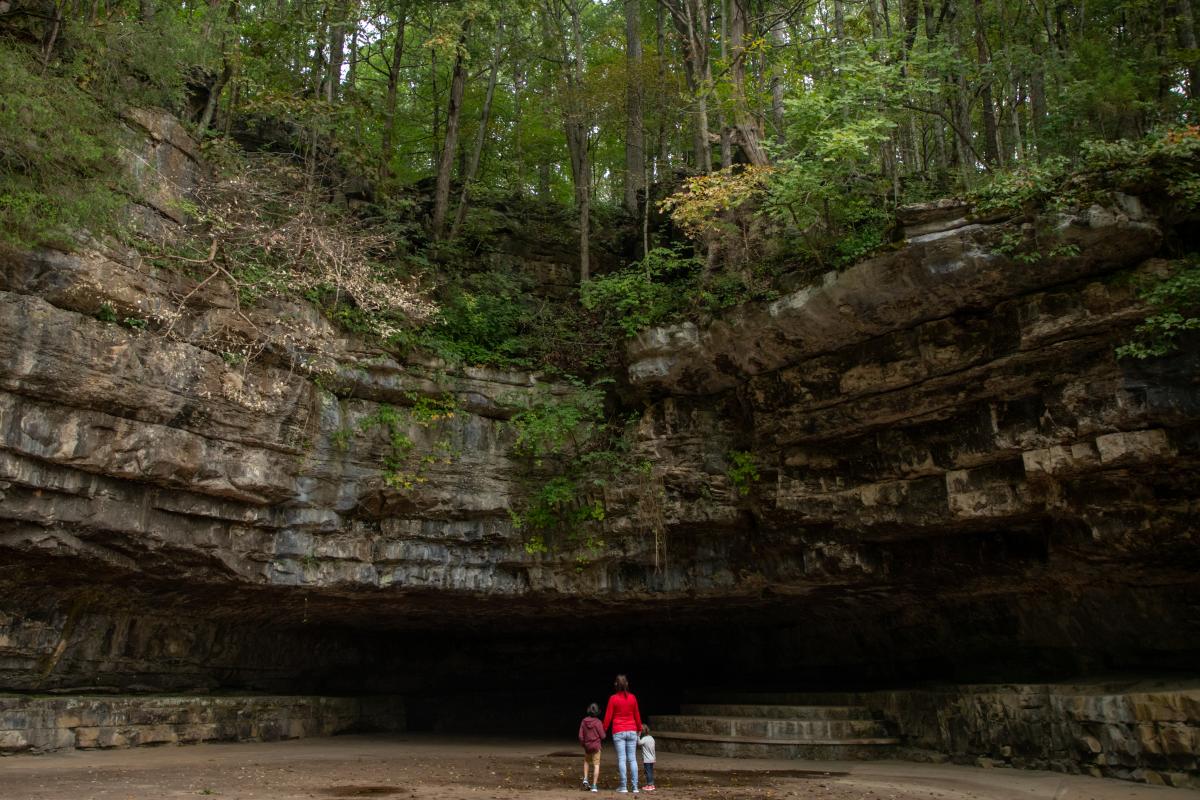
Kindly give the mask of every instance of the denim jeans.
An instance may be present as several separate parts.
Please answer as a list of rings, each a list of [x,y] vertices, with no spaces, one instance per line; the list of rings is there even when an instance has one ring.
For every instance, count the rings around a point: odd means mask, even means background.
[[[635,730],[614,733],[612,737],[616,751],[618,763],[619,781],[618,789],[627,787],[627,770],[630,771],[631,789],[638,790],[638,768],[636,755],[638,734]]]
[[[646,786],[653,786],[655,782],[654,779],[654,772],[655,762],[644,762],[644,767],[646,779]]]

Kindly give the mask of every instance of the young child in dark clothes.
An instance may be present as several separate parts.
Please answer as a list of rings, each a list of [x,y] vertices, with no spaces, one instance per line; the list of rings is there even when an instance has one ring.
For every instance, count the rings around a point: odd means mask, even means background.
[[[603,724],[599,718],[600,712],[597,704],[593,703],[588,706],[586,715],[581,722],[578,735],[579,741],[584,750],[582,789],[597,792],[600,759],[601,743],[606,734]],[[588,779],[588,765],[592,766],[592,780],[590,785]]]

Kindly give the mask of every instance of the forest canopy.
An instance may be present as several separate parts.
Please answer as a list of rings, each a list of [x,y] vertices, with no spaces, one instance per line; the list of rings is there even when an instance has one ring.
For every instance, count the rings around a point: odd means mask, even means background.
[[[478,229],[477,210],[522,199],[558,209],[574,240],[582,303],[571,310],[578,324],[599,306],[629,309],[615,324],[624,334],[673,314],[679,303],[667,285],[691,280],[689,303],[714,309],[771,291],[761,267],[775,258],[825,269],[850,263],[887,242],[892,208],[904,203],[965,192],[1038,193],[1105,141],[1142,140],[1181,130],[1194,143],[1200,62],[1192,0],[462,0],[0,0],[0,167],[6,174],[0,213],[12,237],[48,238],[47,220],[66,227],[111,214],[121,181],[106,155],[115,144],[97,120],[120,105],[158,105],[179,114],[220,164],[231,139],[290,152],[298,180],[312,184],[333,176],[395,224],[362,239],[402,244],[410,262],[442,258]],[[440,330],[474,341],[468,359],[529,355],[528,323],[512,319],[502,304],[523,291],[510,276],[458,275],[455,293],[441,296]],[[594,285],[597,226],[623,225],[631,232],[630,268]],[[768,253],[757,240],[767,228],[780,245]],[[755,213],[733,220],[727,212],[745,203]],[[360,272],[379,254],[363,249]],[[417,196],[428,202],[419,215],[410,212]]]

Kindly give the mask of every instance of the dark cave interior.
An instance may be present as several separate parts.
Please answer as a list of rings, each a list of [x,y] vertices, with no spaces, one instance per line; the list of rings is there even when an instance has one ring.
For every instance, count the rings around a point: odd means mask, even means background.
[[[346,592],[281,588],[255,590],[122,582],[105,575],[74,573],[28,562],[11,566],[0,617],[7,644],[0,652],[0,691],[36,693],[149,693],[386,695],[403,697],[409,730],[463,733],[545,734],[572,730],[589,702],[604,703],[616,672],[628,674],[647,714],[675,712],[680,703],[716,693],[843,691],[953,683],[1062,682],[1192,673],[1200,655],[1200,596],[1170,587],[1099,585],[1091,587],[1006,586],[951,602],[897,589],[873,592],[828,589],[793,596],[717,597],[664,600],[645,595],[619,603],[579,597],[489,597],[449,592]]]

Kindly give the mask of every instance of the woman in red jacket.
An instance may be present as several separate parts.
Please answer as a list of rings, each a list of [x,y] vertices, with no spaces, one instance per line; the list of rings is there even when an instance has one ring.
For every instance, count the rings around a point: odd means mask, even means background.
[[[642,723],[636,697],[630,692],[627,677],[623,674],[615,676],[614,693],[609,697],[603,725],[606,730],[611,726],[614,745],[617,754],[619,778],[618,792],[627,792],[627,767],[631,781],[633,793],[638,793],[638,769],[636,757],[637,742]]]

